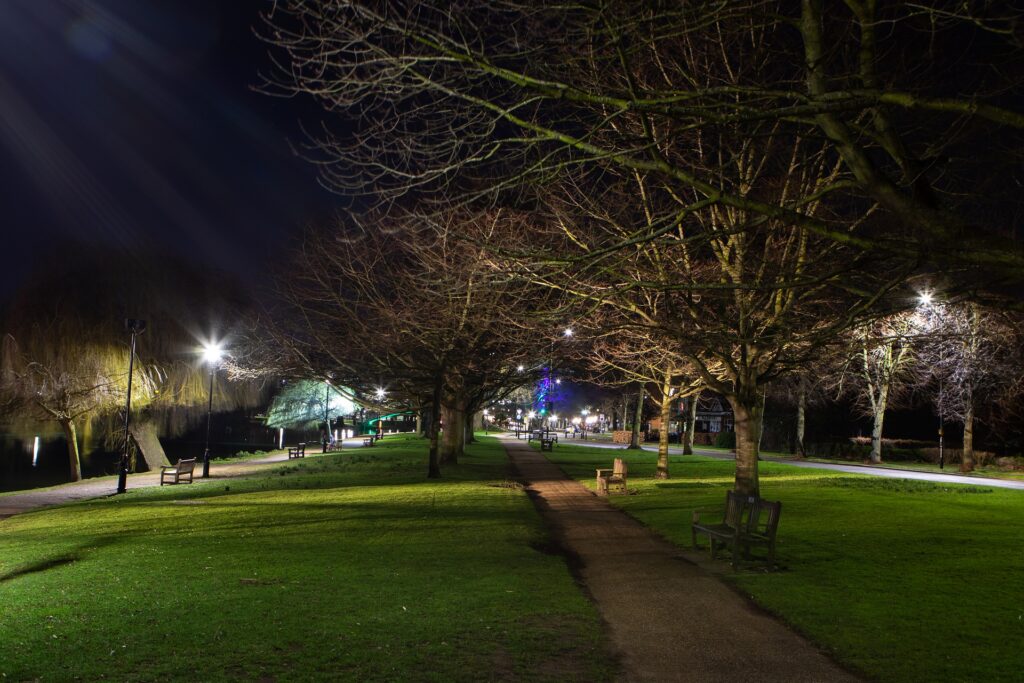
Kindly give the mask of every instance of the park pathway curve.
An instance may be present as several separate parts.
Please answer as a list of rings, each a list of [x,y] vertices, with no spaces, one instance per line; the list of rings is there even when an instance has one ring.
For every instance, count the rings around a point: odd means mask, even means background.
[[[51,506],[111,496],[115,494],[117,483],[117,476],[104,476],[42,489],[32,489],[0,496],[0,520],[21,513]],[[286,451],[278,451],[267,455],[245,460],[211,461],[210,479],[233,478],[255,473],[274,463],[282,463],[288,460]],[[129,493],[137,489],[160,486],[160,472],[147,472],[127,475],[127,489]],[[195,469],[195,482],[201,482],[201,462]]]
[[[623,663],[623,681],[773,682],[852,682],[860,679],[841,669],[814,646],[699,567],[683,559],[679,549],[654,535],[651,531],[565,475],[559,468],[521,441],[505,439],[503,445],[543,515],[564,547],[581,560],[580,576],[605,621],[613,647]]]

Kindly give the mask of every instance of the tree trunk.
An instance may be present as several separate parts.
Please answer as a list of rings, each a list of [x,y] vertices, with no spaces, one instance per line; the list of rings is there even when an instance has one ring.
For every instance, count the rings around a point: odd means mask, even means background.
[[[161,466],[171,465],[159,440],[156,425],[151,421],[144,422],[137,420],[130,425],[130,433],[138,448],[147,471],[158,471]]]
[[[465,427],[464,436],[464,444],[476,443],[474,425],[476,414],[474,413],[464,412],[465,419],[464,420]]]
[[[797,402],[796,431],[796,454],[801,458],[806,457],[805,444],[804,446],[805,428],[806,400],[806,392],[805,381],[802,376],[799,383]]]
[[[694,445],[696,420],[699,394],[688,398],[687,409],[687,419],[686,434],[683,455],[692,455]]]
[[[757,443],[758,459],[759,457],[764,429],[764,423],[766,411],[766,403],[767,385],[762,390],[762,395],[760,411],[760,418],[758,422]]]
[[[440,405],[443,382],[443,374],[435,378],[429,424],[429,433],[430,443],[428,459],[428,478],[440,478],[439,438],[440,426]]]
[[[442,404],[441,409],[444,422],[444,428],[442,434],[441,450],[439,460],[441,464],[457,464],[460,456],[464,454],[465,432],[465,421],[464,412],[456,407]]]
[[[885,403],[884,399],[876,404],[873,420],[872,439],[872,444],[870,456],[871,463],[882,463],[882,444],[881,444],[885,411]]]
[[[425,427],[423,417],[423,411],[422,409],[416,412],[416,434],[418,437],[422,437],[426,436],[424,429]]]
[[[974,414],[973,397],[968,396],[966,402],[963,426],[964,424],[963,441],[963,453],[960,468],[962,472],[968,472],[973,471],[975,467],[975,463],[973,441],[973,428]]]
[[[666,373],[662,388],[662,392],[660,410],[661,428],[659,432],[659,443],[657,467],[655,477],[657,479],[669,479],[669,461],[668,457],[669,443],[669,419],[672,400],[671,395],[670,373]]]
[[[60,420],[59,422],[64,434],[66,440],[69,459],[71,481],[80,481],[82,478],[80,458],[76,427],[72,420]]]
[[[644,389],[642,384],[638,394],[632,427],[629,449],[641,449],[639,436],[640,430],[640,425],[642,418],[644,394]]]
[[[758,445],[761,415],[761,401],[755,390],[746,392],[743,396],[735,395],[727,397],[733,409],[734,417],[736,465],[734,490],[739,494],[759,496],[758,455]]]

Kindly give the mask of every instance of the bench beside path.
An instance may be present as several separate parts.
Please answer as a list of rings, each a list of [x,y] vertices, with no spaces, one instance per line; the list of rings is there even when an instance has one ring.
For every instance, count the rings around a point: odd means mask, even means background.
[[[16,514],[51,506],[114,495],[117,487],[117,475],[86,479],[81,481],[40,489],[31,489],[24,492],[0,496],[0,520]],[[257,471],[267,464],[287,462],[288,458],[284,451],[247,460],[220,462],[211,460],[210,479],[232,478],[246,475]],[[156,487],[160,485],[161,471],[127,475],[127,492],[146,487]],[[196,482],[203,480],[197,477]]]
[[[680,550],[565,475],[559,468],[521,441],[503,439],[503,445],[541,513],[562,545],[580,560],[579,576],[605,620],[610,640],[623,665],[623,681],[776,681],[788,683],[818,681],[849,682],[862,680],[839,667],[805,639],[757,607],[703,569],[686,560]],[[680,524],[686,524],[685,511],[680,511]]]

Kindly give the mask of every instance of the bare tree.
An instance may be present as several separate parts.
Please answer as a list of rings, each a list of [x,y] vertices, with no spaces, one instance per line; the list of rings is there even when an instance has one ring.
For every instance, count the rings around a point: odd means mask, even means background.
[[[999,23],[926,4],[912,9],[853,2],[826,22],[815,0],[794,6],[773,2],[670,4],[603,3],[597,6],[507,2],[441,3],[408,0],[382,6],[375,2],[287,3],[268,16],[267,38],[279,48],[282,69],[276,84],[290,94],[311,94],[345,121],[333,133],[328,124],[312,141],[327,183],[344,192],[363,195],[386,205],[417,196],[417,207],[509,203],[543,209],[550,220],[536,223],[523,249],[504,244],[498,269],[575,299],[583,309],[612,309],[686,358],[710,388],[729,398],[737,420],[737,490],[757,494],[757,444],[764,384],[799,364],[848,327],[878,313],[879,304],[923,259],[985,267],[999,279],[1020,278],[1022,258],[1016,245],[966,227],[982,193],[961,176],[940,173],[924,157],[931,149],[950,150],[970,136],[950,134],[968,116],[1018,135],[1019,117],[1005,108],[955,97],[920,97],[916,82],[942,89],[941,64],[919,60],[935,70],[912,80],[892,64],[913,63],[914,51],[935,47],[912,38],[922,16],[981,33]],[[987,95],[991,83],[970,82],[969,93]],[[942,248],[926,250],[922,238],[941,239]],[[931,29],[928,39],[949,41],[950,34]],[[892,111],[914,110],[909,126]],[[883,36],[873,30],[881,22],[892,29]]]
[[[595,315],[577,327],[582,331],[593,330],[594,339],[580,338],[581,358],[590,368],[593,381],[605,386],[639,385],[637,414],[634,418],[634,440],[638,434],[644,392],[656,398],[662,427],[659,431],[659,446],[655,479],[668,479],[670,475],[668,455],[669,443],[669,421],[673,402],[699,392],[701,382],[691,379],[694,374],[686,358],[654,345],[656,340],[631,327],[618,327],[611,321]],[[639,448],[639,443],[631,443],[630,448]]]
[[[428,477],[439,477],[441,463],[456,461],[464,446],[466,416],[525,381],[516,368],[530,357],[531,349],[518,335],[522,331],[502,323],[501,308],[522,302],[522,287],[506,279],[496,279],[481,251],[466,240],[447,239],[451,233],[492,232],[512,217],[497,211],[491,215],[452,213],[444,226],[432,226],[375,216],[373,230],[352,223],[310,232],[290,267],[277,277],[278,301],[235,371],[243,376],[271,372],[295,376],[324,377],[330,374],[336,382],[368,397],[384,386],[390,399],[430,410]],[[445,415],[445,442],[441,444],[441,413]]]
[[[963,426],[963,453],[960,466],[963,472],[974,470],[974,428],[980,401],[1005,402],[1015,396],[1022,372],[1018,353],[1021,343],[1020,329],[1005,313],[984,308],[975,303],[932,303],[927,309],[928,336],[919,344],[917,351],[919,376],[935,393],[936,407],[941,418],[956,418]]]
[[[882,437],[886,410],[894,403],[908,394],[913,385],[911,370],[915,361],[915,343],[926,330],[926,321],[920,311],[911,311],[891,315],[853,329],[847,336],[848,346],[833,380],[839,393],[847,393],[855,397],[858,403],[873,420],[870,460],[877,463],[882,461]]]
[[[782,221],[845,245],[953,264],[958,278],[964,264],[976,267],[969,275],[990,282],[1022,279],[1024,259],[1019,244],[1008,240],[1024,115],[1018,109],[1024,48],[1017,32],[1024,10],[1004,3],[879,3],[874,0],[850,0],[824,12],[822,0],[793,3],[765,0],[713,3],[611,2],[571,5],[544,2],[400,0],[387,3],[366,0],[320,3],[294,1],[275,4],[263,32],[280,64],[267,89],[316,97],[333,116],[311,139],[326,183],[346,194],[358,194],[385,202],[413,195],[441,203],[513,196],[525,183],[549,181],[570,167],[591,166],[647,175],[723,212],[741,212],[750,219]],[[823,141],[837,174],[805,197],[767,196],[722,183],[714,168],[690,157],[691,135],[704,136],[727,124],[746,142],[763,133],[750,123],[785,123],[800,137]],[[886,214],[891,230],[855,231],[828,221],[805,200],[811,196],[833,207],[851,204]],[[976,219],[996,211],[997,221]],[[1007,68],[977,68],[997,62]]]

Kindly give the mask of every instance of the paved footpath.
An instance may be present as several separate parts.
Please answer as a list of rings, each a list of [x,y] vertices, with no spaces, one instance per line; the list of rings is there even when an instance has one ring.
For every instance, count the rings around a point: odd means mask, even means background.
[[[108,476],[95,478],[53,487],[0,496],[0,520],[13,515],[44,507],[114,495],[117,487],[117,476]],[[287,462],[287,451],[282,451],[254,459],[222,462],[213,460],[210,467],[210,480],[238,477],[248,475],[265,468],[269,464]],[[159,486],[160,476],[158,471],[128,475],[127,484],[128,493],[139,488]],[[198,462],[194,475],[197,482],[201,480],[202,464]]]
[[[1024,490],[1024,481],[960,474],[954,470],[945,472],[931,472],[856,464],[841,464],[773,457],[761,455],[761,460],[805,468],[828,470],[888,478],[910,479],[945,484],[960,484],[1019,490]],[[589,440],[567,440],[562,443],[581,446],[619,450],[625,450],[625,445]],[[726,460],[735,460],[735,453],[731,451],[712,450],[695,447],[693,454]],[[669,447],[670,455],[683,455],[683,450],[679,447]],[[651,452],[657,452],[658,446],[643,445],[641,449]]]
[[[625,681],[774,682],[843,682],[860,680],[836,665],[802,637],[762,611],[701,568],[683,559],[682,552],[563,473],[560,469],[522,441],[504,439],[504,446],[544,517],[565,547],[581,559],[581,578],[605,620],[612,643],[623,664]]]

